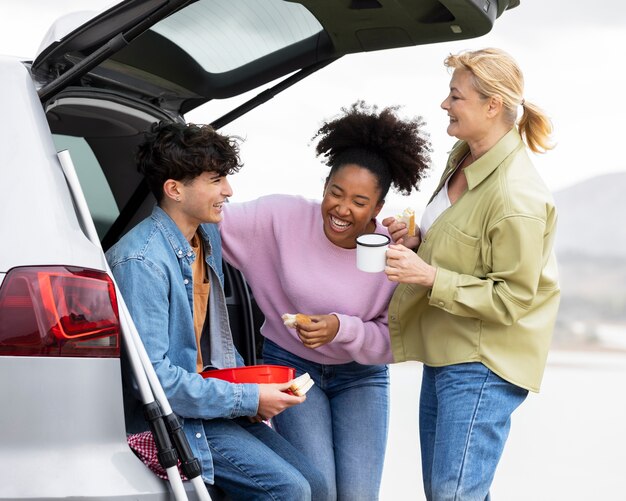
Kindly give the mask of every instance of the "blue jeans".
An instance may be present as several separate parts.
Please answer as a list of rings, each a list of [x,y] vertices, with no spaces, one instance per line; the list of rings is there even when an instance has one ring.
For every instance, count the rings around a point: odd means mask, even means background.
[[[288,352],[266,339],[264,347],[264,363],[290,366],[295,368],[298,376],[307,371],[316,384],[307,392],[307,399],[303,404],[289,408],[272,419],[278,432],[303,453],[324,476],[330,491],[329,498],[314,498],[315,501],[338,499],[342,501],[365,501],[378,499],[388,432],[389,386],[389,376],[387,365],[362,365],[355,362],[336,365],[323,365],[300,358]]]
[[[234,500],[295,500],[310,501],[327,496],[326,485],[320,473],[290,444],[286,440],[264,423],[252,423],[246,418],[238,418],[234,420],[220,419],[204,421],[204,426],[214,464],[215,484]]]
[[[489,490],[509,432],[511,414],[526,398],[528,391],[504,380],[480,363],[464,363],[442,367],[424,366],[420,399],[420,416],[419,421],[423,480],[426,497],[429,501],[480,501],[489,500]]]

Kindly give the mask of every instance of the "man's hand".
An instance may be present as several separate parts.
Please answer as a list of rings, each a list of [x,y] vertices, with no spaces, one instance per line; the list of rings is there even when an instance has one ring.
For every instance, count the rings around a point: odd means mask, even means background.
[[[254,421],[263,421],[268,420],[288,408],[304,402],[307,397],[303,396],[299,397],[285,392],[291,386],[291,381],[286,383],[274,384],[259,384],[259,402],[257,415],[251,418]]]
[[[387,227],[390,235],[394,243],[401,244],[410,249],[417,249],[417,248],[421,242],[421,235],[419,229],[416,224],[416,236],[412,237],[407,237],[408,230],[406,224],[397,220],[392,216],[384,219],[382,221],[383,226]]]

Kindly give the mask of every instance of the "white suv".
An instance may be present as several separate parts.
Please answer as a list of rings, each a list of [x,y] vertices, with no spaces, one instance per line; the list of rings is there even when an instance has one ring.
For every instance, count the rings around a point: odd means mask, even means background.
[[[109,499],[173,499],[170,485],[156,477],[127,447],[122,398],[122,375],[126,360],[123,340],[133,328],[125,318],[102,252],[149,212],[153,201],[133,162],[133,151],[144,131],[155,121],[183,121],[184,114],[207,101],[235,96],[281,78],[272,89],[213,122],[216,129],[338,58],[351,53],[465,38],[485,34],[505,9],[517,6],[520,0],[197,0],[126,0],[50,44],[33,62],[0,56],[0,110],[0,184],[3,188],[0,221],[0,452],[0,499],[54,499],[66,497]],[[256,361],[256,331],[261,319],[240,273],[226,266],[226,288],[234,337],[248,364]],[[56,152],[68,149],[81,184],[72,186],[72,166],[65,154],[66,173]],[[81,210],[83,197],[87,200],[88,211]]]

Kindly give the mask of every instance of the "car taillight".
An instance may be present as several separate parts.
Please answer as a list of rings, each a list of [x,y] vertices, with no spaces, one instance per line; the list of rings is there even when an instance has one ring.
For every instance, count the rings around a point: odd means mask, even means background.
[[[113,283],[106,273],[94,270],[64,266],[14,268],[8,272],[0,288],[0,355],[92,357],[120,357],[120,327],[117,300]]]

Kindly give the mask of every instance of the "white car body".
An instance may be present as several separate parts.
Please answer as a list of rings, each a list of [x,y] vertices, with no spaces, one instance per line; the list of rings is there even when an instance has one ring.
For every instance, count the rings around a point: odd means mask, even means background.
[[[127,445],[123,410],[120,358],[95,358],[2,356],[0,367],[0,401],[2,405],[0,416],[0,462],[3,481],[0,486],[0,499],[49,499],[69,497],[107,499],[166,499],[169,488],[143,465]],[[2,247],[0,284],[9,269],[19,267],[64,264],[106,271],[102,249],[91,243],[81,229],[44,112],[27,68],[17,59],[0,57],[0,105],[10,119],[1,121],[0,182],[7,187],[3,197],[0,221]]]

